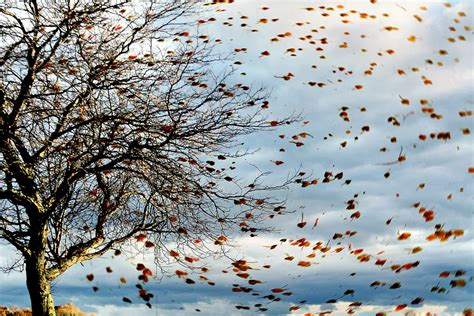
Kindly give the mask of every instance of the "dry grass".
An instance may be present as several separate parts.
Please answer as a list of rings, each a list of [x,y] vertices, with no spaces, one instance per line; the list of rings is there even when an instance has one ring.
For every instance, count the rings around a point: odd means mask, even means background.
[[[55,306],[57,316],[95,316],[95,314],[89,314],[81,311],[79,308],[72,304],[66,304],[62,306]],[[30,308],[24,308],[13,306],[10,307],[0,306],[0,316],[31,316],[32,312]]]

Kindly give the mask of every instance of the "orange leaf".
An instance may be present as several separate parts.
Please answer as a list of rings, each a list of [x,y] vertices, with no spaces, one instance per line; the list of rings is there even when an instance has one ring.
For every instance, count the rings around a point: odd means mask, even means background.
[[[400,234],[398,238],[398,240],[405,240],[410,238],[411,234],[412,233],[407,232],[403,232],[405,233]]]
[[[247,273],[239,273],[235,275],[237,275],[237,276],[245,279],[249,277],[249,274]]]
[[[188,275],[188,273],[184,271],[180,270],[176,270],[175,272],[178,277],[181,278],[183,276],[184,276]]]
[[[439,275],[440,278],[448,278],[450,274],[450,272],[448,271],[444,271],[443,273],[442,271]]]
[[[169,252],[170,256],[175,257],[179,257],[179,253],[176,251],[174,250],[172,250]]]
[[[401,304],[403,305],[398,305],[395,309],[395,311],[400,311],[406,308],[408,306],[405,304]]]

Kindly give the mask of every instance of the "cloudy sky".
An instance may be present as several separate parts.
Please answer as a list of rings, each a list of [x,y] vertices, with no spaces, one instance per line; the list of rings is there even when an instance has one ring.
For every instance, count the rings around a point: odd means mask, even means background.
[[[473,175],[467,168],[474,166],[471,135],[464,129],[473,129],[473,116],[461,117],[458,112],[473,110],[473,85],[472,2],[467,0],[450,2],[449,7],[440,1],[377,1],[352,1],[342,7],[330,1],[236,1],[207,14],[216,18],[216,22],[202,25],[200,31],[223,41],[216,49],[227,54],[240,47],[226,67],[237,67],[232,81],[266,87],[272,94],[267,116],[276,119],[292,113],[301,113],[306,121],[243,139],[243,148],[258,149],[255,154],[237,162],[240,178],[244,181],[255,173],[255,164],[262,170],[274,172],[266,181],[281,181],[288,173],[300,169],[319,179],[319,184],[305,188],[294,185],[279,193],[288,200],[288,210],[295,212],[270,221],[276,231],[252,237],[236,235],[231,257],[248,260],[253,268],[251,277],[265,282],[254,287],[260,296],[232,292],[232,284],[247,285],[246,281],[231,272],[230,260],[209,258],[206,262],[210,270],[205,276],[217,284],[210,286],[204,281],[191,286],[173,276],[174,266],[166,266],[169,272],[155,271],[157,278],[145,286],[155,295],[151,310],[137,297],[135,264],[142,262],[153,267],[153,256],[149,253],[130,258],[108,256],[74,267],[54,283],[55,304],[71,302],[97,315],[172,315],[179,311],[209,315],[247,315],[258,312],[257,307],[247,311],[237,310],[234,305],[251,306],[259,303],[272,314],[286,314],[293,305],[301,308],[293,313],[312,313],[333,310],[333,315],[345,314],[350,303],[363,302],[362,306],[354,309],[361,315],[373,315],[377,312],[394,313],[395,305],[408,304],[403,311],[434,312],[444,315],[453,315],[473,306],[473,286],[470,279],[473,274]],[[28,306],[29,302],[23,274],[18,273],[0,274],[0,304]],[[316,258],[306,258],[313,251],[279,242],[281,238],[292,239],[306,238],[314,245],[318,241],[333,247],[326,253],[317,252]],[[464,229],[464,235],[444,242],[425,240],[435,229],[435,224],[442,224],[444,230]],[[276,303],[262,297],[275,288],[282,288],[294,294]],[[397,273],[390,269],[390,265],[410,263],[420,261],[418,267]],[[15,258],[11,248],[2,245],[0,263],[10,262]],[[326,171],[343,172],[343,179],[322,183]],[[360,249],[371,256],[369,262],[361,262],[349,250]],[[300,140],[305,144],[296,148],[290,136],[304,132],[312,135]],[[422,206],[434,211],[435,219],[427,222],[418,209]],[[431,139],[429,134],[450,132],[450,140]],[[468,282],[464,287],[450,287],[450,280],[463,278]],[[356,230],[356,235],[332,240],[333,234]],[[346,201],[352,199],[357,194],[355,210],[346,210]],[[438,119],[422,112],[422,107],[432,108]],[[296,227],[303,214],[308,224],[303,228]],[[341,118],[341,107],[347,107],[348,122]],[[397,240],[404,231],[412,233],[408,240]],[[298,261],[311,261],[311,267],[298,267]],[[431,292],[434,286],[446,288],[445,293]],[[94,272],[95,280],[89,283],[84,276]],[[409,304],[417,297],[425,298],[421,304]],[[438,278],[442,271],[452,272],[448,278]],[[122,303],[123,296],[131,298],[134,304]],[[467,272],[456,279],[453,272],[461,270]],[[373,264],[378,259],[388,260],[383,266]],[[131,281],[121,285],[119,279],[122,275]],[[356,211],[360,211],[360,219],[349,218]],[[369,286],[375,281],[387,284],[379,287]],[[114,273],[105,273],[106,266],[113,266]],[[421,247],[423,251],[413,254],[411,249]],[[289,81],[281,77],[289,73],[293,75]],[[396,162],[400,155],[406,157],[405,162]],[[396,282],[401,283],[399,288],[389,289]],[[355,294],[342,296],[349,288]],[[338,299],[337,303],[327,304],[329,299]],[[333,252],[338,247],[345,248],[340,253]],[[284,260],[288,256],[295,256],[293,261]],[[287,32],[292,34],[284,37],[276,36]],[[419,134],[428,135],[423,142]],[[275,160],[285,163],[276,167]],[[419,208],[411,206],[420,201]]]

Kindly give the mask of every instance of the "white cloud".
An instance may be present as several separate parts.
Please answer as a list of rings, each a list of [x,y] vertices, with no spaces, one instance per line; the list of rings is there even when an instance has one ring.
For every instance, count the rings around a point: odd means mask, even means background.
[[[417,308],[409,307],[405,308],[401,313],[406,316],[438,315],[455,316],[462,315],[462,313],[448,313],[447,311],[448,307],[444,305],[434,305],[426,304]],[[349,305],[353,302],[340,302],[330,305],[328,309],[328,304],[324,305],[314,305],[306,306],[300,310],[291,314],[315,313],[332,310],[331,315],[338,316],[347,315],[347,310],[350,309]],[[361,316],[370,315],[374,315],[375,313],[384,312],[388,314],[394,314],[394,310],[396,306],[372,305],[361,305],[363,306],[352,308],[358,313],[356,314]]]

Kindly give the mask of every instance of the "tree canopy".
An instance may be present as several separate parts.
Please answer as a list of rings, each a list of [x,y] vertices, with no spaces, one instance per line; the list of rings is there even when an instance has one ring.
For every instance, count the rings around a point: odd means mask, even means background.
[[[245,217],[229,211],[234,204],[249,204],[262,213],[280,205],[275,199],[266,199],[256,193],[285,186],[262,186],[258,178],[244,186],[224,184],[234,182],[222,165],[216,167],[216,161],[246,154],[232,152],[237,137],[292,121],[294,116],[272,124],[262,115],[265,93],[247,86],[227,83],[228,72],[217,74],[210,66],[223,58],[212,53],[212,45],[188,34],[190,15],[196,12],[194,3],[170,1],[132,5],[127,2],[58,2],[50,4],[34,1],[2,8],[1,26],[3,43],[1,47],[3,77],[1,87],[1,235],[20,252],[26,264],[27,279],[35,315],[35,303],[49,300],[41,297],[34,301],[35,295],[49,295],[46,285],[73,265],[102,255],[138,235],[151,235],[160,250],[171,240],[193,247],[202,240],[223,241],[228,227]],[[204,253],[210,249],[200,247],[195,250]],[[175,37],[170,45],[162,42]]]

